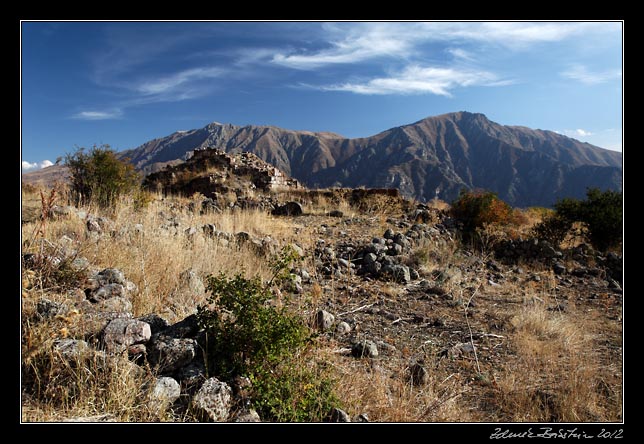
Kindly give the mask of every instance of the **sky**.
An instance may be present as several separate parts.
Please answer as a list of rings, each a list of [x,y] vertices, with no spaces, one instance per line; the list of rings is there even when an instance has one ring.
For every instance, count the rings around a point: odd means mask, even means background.
[[[365,137],[431,116],[458,111],[480,112],[496,123],[550,130],[608,149],[622,151],[623,65],[623,22],[153,22],[45,22],[23,21],[21,25],[21,159],[23,172],[45,167],[82,147],[107,144],[116,151],[136,148],[147,141],[179,131],[201,128],[214,121],[239,125],[271,125],[293,130],[328,131],[348,137]]]

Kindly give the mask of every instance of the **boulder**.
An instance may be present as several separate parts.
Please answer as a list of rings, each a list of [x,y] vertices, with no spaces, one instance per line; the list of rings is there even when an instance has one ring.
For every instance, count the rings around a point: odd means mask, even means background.
[[[231,422],[243,423],[254,422],[261,422],[259,415],[253,408],[248,410],[244,410],[236,414]]]
[[[281,216],[299,216],[303,214],[302,206],[298,202],[290,201],[273,209],[271,213],[272,215]]]
[[[372,358],[377,357],[379,354],[376,344],[370,340],[363,340],[352,345],[352,349],[351,350],[352,356],[359,358],[365,357]]]
[[[232,404],[232,390],[228,384],[220,381],[215,377],[207,379],[192,399],[191,405],[196,414],[203,420],[211,422],[219,422],[227,420]]]
[[[329,413],[327,417],[325,422],[338,423],[347,423],[351,422],[351,418],[344,410],[337,408],[333,408]]]
[[[316,313],[315,324],[316,328],[321,331],[329,330],[332,327],[335,320],[334,316],[330,313],[324,310],[320,310]]]
[[[156,381],[149,395],[149,405],[153,411],[159,412],[178,399],[181,391],[179,383],[174,379],[170,377],[161,377],[156,379]]]
[[[109,353],[119,353],[128,349],[131,345],[138,344],[144,344],[150,339],[151,335],[150,325],[145,322],[133,319],[125,318],[118,318],[109,322],[105,328],[102,336],[106,351]]]
[[[197,344],[195,340],[190,338],[174,338],[163,333],[152,336],[148,344],[148,361],[152,367],[158,367],[159,373],[171,373],[190,363],[196,355]]]

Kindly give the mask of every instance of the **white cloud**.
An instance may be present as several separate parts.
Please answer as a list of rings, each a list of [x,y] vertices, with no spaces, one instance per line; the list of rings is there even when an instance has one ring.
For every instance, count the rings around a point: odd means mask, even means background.
[[[576,34],[597,31],[601,31],[605,28],[602,23],[562,22],[481,22],[457,23],[447,22],[445,23],[431,23],[427,25],[427,31],[432,31],[434,40],[447,40],[480,41],[502,45],[511,48],[519,49],[537,43],[561,41]]]
[[[586,137],[591,136],[596,134],[593,132],[582,129],[566,129],[562,131],[555,131],[556,133],[564,135],[570,137]]]
[[[26,161],[22,161],[22,172],[26,172],[38,169],[40,169],[53,165],[53,163],[52,162],[48,160],[44,160],[44,161],[32,163]]]
[[[473,61],[476,59],[475,58],[472,53],[469,52],[460,48],[450,48],[446,50],[449,53],[456,59],[459,60],[469,61]]]
[[[271,58],[273,63],[296,69],[308,70],[331,64],[339,64],[354,63],[384,56],[399,58],[407,58],[414,55],[416,46],[429,42],[446,42],[463,43],[480,42],[502,46],[508,49],[521,50],[538,43],[560,41],[580,33],[601,32],[606,29],[605,23],[558,22],[545,23],[541,22],[410,22],[380,23],[350,23],[328,24],[323,28],[327,34],[325,38],[328,47],[320,50],[310,51],[303,50],[277,53]],[[470,61],[472,56],[462,48],[449,50],[455,57]]]
[[[273,56],[272,62],[279,65],[302,70],[312,69],[331,64],[338,64],[355,63],[382,56],[405,57],[413,47],[416,36],[408,32],[398,24],[388,23],[362,23],[358,24],[330,24],[325,27],[329,34],[328,39],[329,48],[310,53],[302,52],[278,53]],[[415,23],[409,25],[415,28]]]
[[[182,87],[194,81],[219,77],[224,73],[224,69],[213,67],[200,67],[181,71],[166,77],[159,79],[142,82],[135,88],[141,93],[148,95],[153,95],[175,93],[180,91]]]
[[[469,71],[450,68],[424,67],[413,65],[407,67],[402,71],[389,77],[376,78],[360,83],[347,83],[335,85],[322,86],[320,89],[331,91],[344,91],[368,95],[400,94],[404,95],[415,94],[433,94],[445,96],[451,96],[450,90],[457,87],[474,86],[498,86],[511,83],[511,81],[500,80],[492,73],[484,71]]]
[[[622,74],[620,70],[616,69],[599,72],[592,72],[588,70],[588,68],[582,65],[574,65],[567,70],[560,73],[563,77],[578,81],[586,85],[593,85],[608,82],[608,81],[620,78]]]
[[[82,111],[73,115],[72,118],[80,120],[103,120],[118,119],[123,115],[122,110],[118,109],[114,109],[110,110],[100,111],[94,110]]]

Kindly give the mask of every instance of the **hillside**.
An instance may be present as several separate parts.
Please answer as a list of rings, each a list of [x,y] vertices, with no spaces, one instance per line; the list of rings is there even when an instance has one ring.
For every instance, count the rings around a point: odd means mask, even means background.
[[[432,422],[614,422],[623,420],[623,326],[622,257],[614,252],[606,254],[577,243],[560,247],[528,236],[534,213],[507,232],[495,232],[499,242],[472,249],[461,242],[457,223],[441,210],[390,195],[357,190],[330,190],[323,193],[309,190],[261,191],[258,187],[255,197],[283,203],[295,200],[303,210],[300,216],[275,216],[264,209],[249,208],[232,192],[226,206],[203,196],[158,196],[143,209],[124,198],[113,211],[100,211],[94,206],[76,208],[58,194],[46,216],[23,221],[21,324],[21,420],[27,422],[214,422],[285,421]],[[233,323],[235,339],[247,321],[261,321],[272,307],[292,316],[307,334],[304,346],[267,363],[271,372],[232,374],[211,366],[219,356],[207,353],[213,345],[235,346],[206,333],[198,314],[213,313],[213,319]],[[244,299],[254,287],[238,276],[261,281],[266,300],[257,317],[233,317],[211,297],[225,278],[237,282],[233,302]],[[251,332],[249,344],[266,344],[271,353],[278,353],[270,327],[286,324],[266,321]],[[38,192],[23,193],[24,213],[36,213],[42,205]],[[276,280],[276,263],[288,274]]]
[[[447,201],[453,200],[461,189],[483,188],[493,191],[513,206],[551,206],[558,198],[567,197],[583,198],[588,187],[622,190],[622,153],[607,150],[549,131],[502,125],[491,121],[482,114],[457,112],[427,118],[411,124],[393,128],[370,137],[349,139],[336,134],[286,130],[268,126],[238,126],[214,122],[201,129],[178,132],[146,143],[137,148],[121,152],[122,158],[128,158],[138,170],[148,174],[182,162],[196,149],[211,147],[231,153],[250,152],[311,188],[348,187],[398,188],[403,195],[425,202],[437,196]],[[50,167],[37,173],[42,176],[61,167]],[[22,175],[25,181],[32,181],[31,174]]]

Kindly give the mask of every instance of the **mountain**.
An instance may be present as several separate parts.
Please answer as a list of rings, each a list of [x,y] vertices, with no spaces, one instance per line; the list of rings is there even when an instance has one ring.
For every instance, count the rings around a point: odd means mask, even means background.
[[[550,206],[560,197],[584,198],[587,187],[622,190],[622,153],[606,150],[553,132],[517,126],[505,126],[491,121],[482,113],[456,112],[427,118],[411,124],[393,128],[370,137],[349,139],[333,133],[286,130],[269,126],[238,126],[214,122],[201,129],[177,132],[163,138],[153,140],[131,150],[120,152],[120,157],[129,159],[137,169],[147,174],[181,162],[197,148],[212,147],[231,153],[249,151],[310,187],[349,187],[398,188],[404,195],[425,201],[437,196],[450,202],[462,188],[481,188],[495,191],[502,199],[515,206]]]

